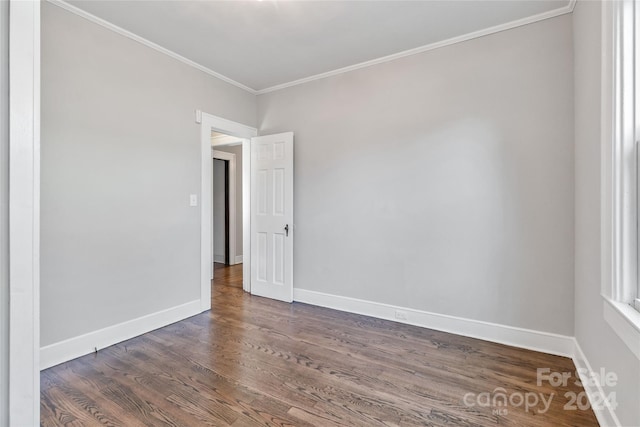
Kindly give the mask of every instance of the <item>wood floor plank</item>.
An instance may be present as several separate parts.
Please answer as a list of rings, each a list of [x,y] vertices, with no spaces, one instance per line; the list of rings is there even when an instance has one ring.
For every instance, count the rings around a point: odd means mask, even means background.
[[[105,415],[103,409],[97,406],[95,403],[78,393],[71,395],[67,394],[57,387],[53,387],[47,391],[51,400],[56,402],[54,411],[56,415],[55,419],[64,425],[78,426],[87,425],[98,425],[112,427],[123,425],[122,421],[110,415]]]
[[[288,304],[247,294],[242,291],[242,265],[228,267],[216,264],[210,311],[41,372],[41,426],[48,426],[275,426],[532,426],[597,426],[592,410],[565,411],[565,393],[583,393],[582,388],[571,381],[560,387],[537,384],[536,368],[548,368],[553,372],[575,372],[575,367],[569,359],[407,325],[298,303]],[[468,405],[464,396],[494,393],[497,389],[509,396],[541,396],[550,402],[546,412],[513,404],[506,406]]]
[[[174,393],[166,399],[180,406],[179,401],[187,401],[191,406],[198,404],[209,409],[209,418],[222,419],[223,424],[233,424],[238,421],[246,425],[252,425],[257,421],[252,418],[252,413],[247,414],[244,407],[259,398],[265,399],[260,393],[250,393],[240,384],[228,382],[221,375],[216,375],[213,382],[207,383],[206,378],[211,378],[213,375],[202,376],[202,370],[198,370],[195,364],[193,373],[198,375],[186,375],[181,371],[176,371],[160,362],[171,354],[164,353],[156,358],[153,367],[145,363],[144,368],[151,376],[143,381],[156,388],[164,387]],[[128,366],[134,366],[138,363],[133,359],[139,359],[141,352],[133,349],[127,353],[130,357],[127,361]],[[198,410],[192,407],[182,407],[181,409],[193,412]],[[205,423],[211,422],[205,417],[201,421]],[[153,353],[153,349],[147,348],[148,352]],[[274,402],[270,400],[269,404],[273,406]],[[214,425],[219,425],[221,421],[217,421]],[[110,363],[117,363],[115,360]]]

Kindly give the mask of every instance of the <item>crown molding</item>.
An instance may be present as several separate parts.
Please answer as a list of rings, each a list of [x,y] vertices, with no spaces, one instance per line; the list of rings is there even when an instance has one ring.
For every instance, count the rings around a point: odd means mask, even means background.
[[[45,0],[48,2],[59,7],[121,35],[142,44],[203,72],[250,93],[256,95],[257,91],[232,79],[214,71],[196,62],[186,58],[172,51],[133,33],[107,21],[70,4],[63,0]]]
[[[314,81],[383,63],[437,49],[492,34],[508,30],[540,21],[552,18],[573,12],[577,0],[570,0],[566,6],[539,14],[480,30],[474,32],[418,47],[375,59],[304,78],[262,89],[256,91],[257,95],[263,94]]]
[[[452,45],[548,19],[573,12],[577,0],[570,0],[566,6],[539,14],[495,26],[452,38],[418,47],[375,59],[296,80],[258,90],[253,89],[187,58],[107,21],[70,4],[63,0],[45,0],[48,2],[64,9],[101,26],[167,55],[183,63],[255,95],[259,95],[314,81],[383,63]]]

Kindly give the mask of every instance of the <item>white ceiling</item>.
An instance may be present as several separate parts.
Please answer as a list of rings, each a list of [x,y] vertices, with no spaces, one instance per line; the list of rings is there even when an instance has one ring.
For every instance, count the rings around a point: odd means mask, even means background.
[[[68,3],[256,91],[262,90],[450,39],[515,21],[556,15],[571,10],[570,0],[515,0],[489,1],[485,0],[449,1],[231,1],[78,1]]]

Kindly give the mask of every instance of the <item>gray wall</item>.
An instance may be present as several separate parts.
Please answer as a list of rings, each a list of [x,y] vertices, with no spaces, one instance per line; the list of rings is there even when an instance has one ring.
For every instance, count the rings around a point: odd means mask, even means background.
[[[601,95],[600,90],[601,68],[601,4],[597,2],[587,2],[579,1],[574,10],[575,112],[575,335],[593,369],[597,371],[602,367],[618,374],[618,386],[605,392],[615,391],[619,405],[616,413],[624,426],[640,426],[640,364],[638,360],[603,319],[603,301],[601,295],[601,258],[600,175],[601,171],[600,124]]]
[[[593,367],[618,371],[618,416],[625,425],[640,425],[640,365],[602,318],[600,292],[599,93],[600,63],[600,4],[579,2],[573,16],[565,16],[258,97],[258,125],[262,134],[293,130],[296,134],[296,285],[306,289],[400,305],[435,312],[570,335],[575,334]],[[199,298],[199,208],[188,208],[188,194],[199,191],[199,128],[193,122],[194,108],[255,126],[255,97],[44,2],[42,49],[42,346]],[[6,2],[0,2],[2,71],[0,155],[0,236],[7,236],[6,135]],[[0,246],[2,327],[0,337],[6,343],[6,237]],[[0,378],[6,378],[6,347],[2,345]],[[572,19],[576,64],[572,64]]]
[[[9,148],[8,107],[8,74],[9,60],[8,55],[9,27],[8,2],[1,0],[0,5],[0,425],[8,425],[8,381],[9,337],[8,333],[9,317],[9,280],[8,263],[9,259],[8,248],[8,155]]]
[[[256,101],[255,96],[46,2],[42,6],[42,114],[41,345],[46,345],[198,299],[200,295],[200,207],[189,207],[189,194],[200,192],[200,126],[194,123],[196,109],[252,126],[256,124]]]
[[[243,202],[243,176],[242,149],[242,145],[235,145],[231,146],[215,146],[214,150],[232,153],[236,155],[236,171],[235,175],[236,183],[236,255],[243,255],[243,208],[242,210]]]
[[[566,15],[467,42],[258,96],[258,117],[260,134],[295,131],[295,188],[296,246],[295,287],[537,330],[573,335],[573,80],[571,15]]]

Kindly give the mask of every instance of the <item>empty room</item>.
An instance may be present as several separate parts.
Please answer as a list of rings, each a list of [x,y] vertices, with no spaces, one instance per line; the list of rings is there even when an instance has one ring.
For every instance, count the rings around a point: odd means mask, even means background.
[[[0,3],[0,426],[617,426],[640,427],[640,252],[639,248],[640,134],[640,7],[635,0],[231,1],[6,0]]]

